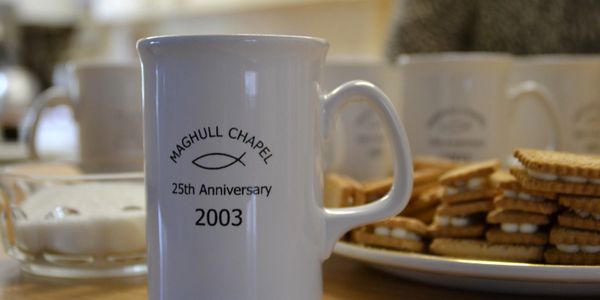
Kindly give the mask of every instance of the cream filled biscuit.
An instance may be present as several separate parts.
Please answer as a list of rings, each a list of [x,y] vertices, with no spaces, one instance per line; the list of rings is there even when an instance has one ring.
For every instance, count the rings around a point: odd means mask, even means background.
[[[475,178],[486,178],[493,173],[498,169],[500,165],[498,160],[487,160],[466,165],[456,168],[446,173],[440,177],[440,184],[447,186],[455,186],[455,187],[467,185],[469,180]]]
[[[352,238],[356,243],[372,246],[388,248],[414,252],[422,252],[425,248],[425,240],[427,237],[427,226],[418,220],[404,217],[395,217],[379,222],[357,229],[352,232]]]
[[[435,254],[452,257],[491,260],[522,262],[534,262],[541,261],[543,256],[543,247],[539,246],[514,245],[498,244],[492,244],[481,240],[465,239],[443,238],[435,238],[430,245],[430,251]]]

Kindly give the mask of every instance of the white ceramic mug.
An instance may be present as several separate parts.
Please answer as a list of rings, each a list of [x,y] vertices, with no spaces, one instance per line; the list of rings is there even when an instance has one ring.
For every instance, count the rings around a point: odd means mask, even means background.
[[[321,71],[328,47],[324,40],[305,37],[254,35],[211,36],[180,36],[149,38],[137,43],[142,62],[145,127],[145,166],[147,190],[147,229],[149,276],[149,299],[320,299],[322,291],[321,264],[329,255],[337,239],[350,228],[397,214],[406,205],[412,186],[412,166],[409,146],[400,121],[387,97],[378,88],[364,81],[350,82],[325,95],[320,88]],[[394,186],[388,195],[369,205],[342,209],[324,209],[322,203],[322,177],[320,148],[324,135],[332,129],[336,112],[345,104],[358,98],[373,103],[384,121],[395,156],[395,173]]]
[[[511,56],[498,54],[468,53],[444,53],[400,56],[399,63],[403,80],[400,88],[403,104],[402,111],[413,153],[417,155],[437,155],[453,159],[470,161],[494,158],[505,159],[510,155],[513,147],[520,146],[512,143],[510,137],[511,130],[515,130],[512,119],[525,96],[530,96],[541,104],[553,124],[540,133],[551,136],[546,148],[556,148],[560,141],[560,134],[556,110],[549,98],[549,93],[542,87],[530,81],[522,83],[509,89],[508,84],[512,61]]]
[[[559,150],[580,153],[600,153],[600,56],[586,55],[540,55],[538,56],[520,57],[515,61],[511,78],[512,83],[520,83],[525,81],[532,80],[544,86],[551,94],[551,98],[559,112],[560,128],[563,139]],[[521,122],[525,123],[527,128],[535,128],[539,131],[542,127],[547,127],[550,121],[542,118],[530,118],[528,117],[542,114],[540,108],[532,105],[523,108]],[[545,141],[535,141],[539,145]]]
[[[392,160],[390,148],[383,126],[376,113],[368,103],[355,103],[344,108],[331,139],[325,144],[324,155],[328,170],[344,174],[358,180],[372,180],[379,179],[389,176],[392,171]],[[359,79],[367,80],[381,88],[390,99],[396,108],[399,100],[396,94],[398,81],[397,74],[394,68],[381,61],[356,57],[347,57],[328,60],[325,65],[324,71],[323,84],[326,90],[332,90],[344,82]]]
[[[27,114],[22,131],[28,147],[30,158],[38,159],[38,147],[36,143],[36,134],[42,112],[47,108],[64,105],[72,109],[79,128],[79,154],[82,168],[87,172],[141,171],[143,167],[143,150],[141,94],[141,79],[139,63],[93,61],[81,61],[72,63],[67,66],[68,80],[67,87],[57,86],[51,87],[40,95],[34,102]]]

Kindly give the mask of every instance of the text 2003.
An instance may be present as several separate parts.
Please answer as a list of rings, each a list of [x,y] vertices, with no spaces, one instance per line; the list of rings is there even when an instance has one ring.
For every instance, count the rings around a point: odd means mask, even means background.
[[[240,226],[243,222],[241,209],[210,209],[196,208],[195,210],[199,215],[197,220],[195,224],[197,226],[223,226],[221,227],[230,226]]]

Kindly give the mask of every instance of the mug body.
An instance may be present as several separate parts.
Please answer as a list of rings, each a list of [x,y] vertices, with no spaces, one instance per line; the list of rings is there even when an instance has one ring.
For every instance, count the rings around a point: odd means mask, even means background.
[[[322,210],[320,152],[322,114],[320,100],[320,73],[328,45],[322,40],[300,37],[234,35],[230,36],[175,36],[143,39],[138,44],[143,69],[145,166],[147,190],[147,228],[150,299],[184,299],[192,297],[207,299],[319,299],[321,295],[321,264],[323,257],[324,222]]]
[[[560,150],[581,153],[600,153],[600,99],[600,56],[588,55],[541,55],[520,58],[515,61],[511,78],[512,83],[517,83],[532,80],[542,85],[550,92],[551,100],[557,109],[559,118],[562,141]],[[549,126],[549,120],[544,118],[540,107],[532,103],[523,107],[521,122],[528,123],[525,128],[545,127]],[[542,116],[542,118],[536,117],[531,116]]]
[[[335,132],[324,146],[324,160],[328,170],[348,175],[357,180],[372,180],[379,179],[389,176],[392,172],[392,155],[386,134],[381,120],[371,106],[366,103],[352,103],[344,108],[337,123]],[[326,61],[324,70],[323,85],[328,92],[342,84],[351,80],[364,79],[378,86],[389,96],[394,105],[398,99],[395,95],[397,81],[394,69],[381,61],[356,58],[340,58]]]
[[[411,145],[412,152],[418,155],[437,155],[459,160],[477,160],[502,157],[508,154],[508,127],[509,103],[507,99],[507,82],[512,60],[508,55],[489,54],[469,54],[447,53],[445,54],[402,55],[398,61],[403,79],[401,91],[403,117]]]
[[[79,126],[80,155],[82,168],[88,171],[96,172],[115,171],[141,171],[143,167],[143,145],[141,95],[141,78],[139,65],[134,63],[104,62],[99,62],[86,61],[73,64],[74,76],[74,82],[71,86],[70,94],[74,104],[75,117]]]

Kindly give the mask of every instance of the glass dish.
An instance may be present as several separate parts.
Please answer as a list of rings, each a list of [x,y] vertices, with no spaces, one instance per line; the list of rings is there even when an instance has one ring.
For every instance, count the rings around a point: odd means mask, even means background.
[[[22,270],[37,275],[68,278],[85,278],[116,277],[146,275],[145,196],[143,173],[83,174],[76,164],[60,163],[28,163],[8,166],[0,170],[0,234],[4,248],[9,255],[19,261]]]

